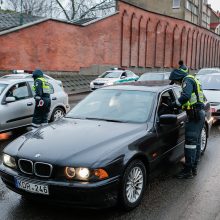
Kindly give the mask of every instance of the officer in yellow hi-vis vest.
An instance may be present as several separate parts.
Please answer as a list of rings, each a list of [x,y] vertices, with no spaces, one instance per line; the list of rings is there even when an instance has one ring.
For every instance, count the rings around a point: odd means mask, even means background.
[[[176,177],[182,179],[185,178],[191,178],[197,174],[197,165],[199,160],[201,149],[201,144],[200,139],[202,130],[204,126],[205,121],[204,100],[204,96],[199,81],[193,76],[183,72],[177,71],[179,70],[175,70],[171,72],[170,78],[174,83],[182,85],[182,91],[181,95],[178,100],[178,103],[175,105],[183,108],[182,109],[186,111],[187,115],[187,120],[185,130],[185,162],[184,169]]]
[[[47,81],[43,76],[43,72],[41,70],[37,69],[33,72],[32,78],[33,76],[34,80],[34,84],[33,88],[32,88],[35,93],[35,97],[34,95],[35,101],[35,107],[32,124],[33,127],[39,127],[40,125],[44,125],[48,123],[48,115],[50,111],[51,102],[50,95],[50,87]]]

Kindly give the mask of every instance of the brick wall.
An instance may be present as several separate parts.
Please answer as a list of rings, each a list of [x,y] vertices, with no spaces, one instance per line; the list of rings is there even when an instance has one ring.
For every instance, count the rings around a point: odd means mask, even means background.
[[[6,34],[0,35],[0,70],[19,69],[26,69],[31,70],[38,67],[44,70],[53,71],[78,71],[83,67],[85,68],[94,65],[107,66],[121,66],[137,68],[171,68],[175,66],[180,58],[184,60],[188,66],[194,69],[210,66],[219,66],[220,62],[220,38],[213,33],[187,22],[169,17],[149,12],[121,1],[119,3],[119,13],[83,27],[53,20],[49,20],[35,25],[12,32]]]

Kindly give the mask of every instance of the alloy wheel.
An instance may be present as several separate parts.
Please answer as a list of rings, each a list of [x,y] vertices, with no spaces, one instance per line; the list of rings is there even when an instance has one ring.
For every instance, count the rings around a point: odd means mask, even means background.
[[[142,170],[138,167],[134,167],[130,172],[128,176],[127,182],[126,185],[126,192],[127,200],[131,203],[135,203],[139,198],[142,192],[143,188],[143,174]]]

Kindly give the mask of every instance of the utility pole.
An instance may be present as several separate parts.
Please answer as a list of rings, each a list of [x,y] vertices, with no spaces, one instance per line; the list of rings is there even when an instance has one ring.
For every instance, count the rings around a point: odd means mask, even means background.
[[[22,11],[23,7],[23,0],[21,0],[21,4],[20,8],[21,6],[20,15],[20,25],[23,25],[23,9]]]

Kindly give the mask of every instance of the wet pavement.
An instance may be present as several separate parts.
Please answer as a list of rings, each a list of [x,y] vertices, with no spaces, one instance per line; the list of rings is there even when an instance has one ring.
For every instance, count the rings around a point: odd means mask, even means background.
[[[188,219],[197,220],[220,220],[220,134],[220,125],[214,125],[211,131],[207,149],[199,165],[198,175],[194,179],[188,180],[178,180],[172,177],[181,168],[179,164],[175,165],[171,165],[164,170],[158,177],[151,181],[147,188],[141,205],[133,211],[126,213],[117,208],[114,208],[102,210],[82,210],[77,208],[67,207],[62,207],[49,204],[42,204],[38,202],[29,201],[24,199],[19,195],[7,189],[0,179],[0,220],[17,220],[62,219],[127,219],[133,219],[166,220]],[[15,132],[9,140],[0,141],[0,153],[9,142],[23,133],[21,132]],[[72,107],[77,101],[72,101]]]

